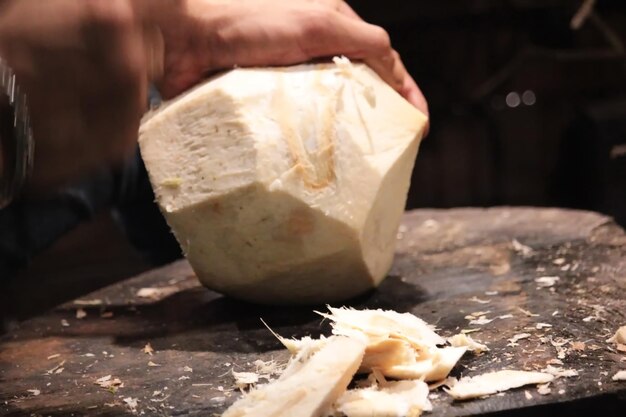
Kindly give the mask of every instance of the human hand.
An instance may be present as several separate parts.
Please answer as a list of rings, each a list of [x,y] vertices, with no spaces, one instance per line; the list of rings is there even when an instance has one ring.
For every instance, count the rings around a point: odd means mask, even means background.
[[[189,0],[184,8],[165,17],[161,25],[165,43],[164,72],[160,85],[160,90],[166,98],[175,96],[198,82],[212,72],[237,66],[289,65],[308,61],[315,58],[344,55],[350,58],[363,60],[405,98],[425,113],[429,112],[426,101],[416,84],[406,70],[397,52],[392,49],[388,35],[382,28],[366,23],[342,0],[233,0],[228,2],[211,0]]]
[[[414,80],[407,71],[403,63],[399,54],[391,46],[381,55],[370,55],[363,60],[373,69],[391,86],[410,102],[428,116],[428,105],[424,96]],[[346,1],[342,0],[308,0],[311,1],[326,4],[343,14],[352,18],[362,21],[361,17],[352,9]]]
[[[33,133],[36,143],[34,171],[30,187],[39,193],[87,173],[99,166],[116,162],[135,150],[138,125],[145,108],[148,81],[141,26],[135,23],[132,8],[127,0],[21,0],[4,2],[0,11],[0,54],[16,72],[20,86],[27,94],[31,114]]]
[[[364,22],[341,0],[45,0],[21,0],[0,2],[0,55],[12,66],[29,98],[36,147],[35,164],[31,187],[39,192],[85,174],[99,166],[116,162],[134,150],[139,122],[145,106],[147,86],[151,74],[159,74],[160,87],[165,97],[177,95],[206,77],[207,73],[239,66],[289,65],[308,61],[315,58],[342,55],[366,61],[385,80],[422,111],[427,112],[426,102],[390,44],[388,34],[381,28]],[[146,36],[149,28],[159,25],[162,36]]]

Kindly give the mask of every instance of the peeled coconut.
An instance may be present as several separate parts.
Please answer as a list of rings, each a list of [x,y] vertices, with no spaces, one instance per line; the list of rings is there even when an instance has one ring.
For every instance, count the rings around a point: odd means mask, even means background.
[[[140,129],[139,143],[158,204],[200,281],[209,288],[234,297],[255,302],[293,304],[332,302],[355,296],[378,285],[386,275],[392,263],[397,230],[404,208],[415,158],[428,119],[392,89],[364,64],[353,64],[344,58],[335,58],[334,63],[313,64],[282,68],[235,69],[214,78],[167,104],[146,118]]]
[[[224,413],[222,417],[278,417],[282,416],[319,417],[344,393],[358,367],[363,355],[365,347],[363,343],[353,339],[335,336],[327,339],[327,343],[318,350],[314,349],[308,352],[302,352],[293,359],[278,380],[259,387],[238,400]]]

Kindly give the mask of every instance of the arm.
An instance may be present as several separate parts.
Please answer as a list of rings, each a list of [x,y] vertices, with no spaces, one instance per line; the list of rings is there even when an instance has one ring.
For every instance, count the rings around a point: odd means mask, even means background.
[[[388,35],[382,28],[365,23],[340,0],[45,0],[0,0],[0,55],[10,63],[29,98],[36,149],[30,188],[36,192],[44,192],[104,165],[117,164],[135,150],[139,121],[145,109],[147,88],[150,78],[156,78],[165,97],[175,96],[205,78],[208,73],[238,66],[288,65],[326,56],[341,55],[364,60],[412,103],[426,111],[425,101],[390,44]]]
[[[147,85],[142,34],[139,26],[135,24],[131,8],[126,0],[77,1],[73,0],[19,0],[7,2],[0,10],[0,54],[15,71],[18,82],[25,92],[29,102],[36,148],[33,173],[29,186],[36,193],[46,192],[65,182],[86,174],[105,164],[117,163],[134,151],[139,120],[144,110]]]

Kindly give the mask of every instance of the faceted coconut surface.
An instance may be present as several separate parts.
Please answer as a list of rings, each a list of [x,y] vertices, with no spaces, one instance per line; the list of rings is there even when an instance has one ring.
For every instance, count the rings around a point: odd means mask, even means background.
[[[238,298],[263,303],[313,303],[337,301],[357,295],[379,284],[390,268],[394,253],[396,233],[404,207],[414,161],[427,119],[363,64],[352,65],[346,60],[336,60],[337,64],[306,65],[284,68],[233,70],[209,81],[165,106],[145,120],[140,130],[140,146],[159,205],[199,279],[207,287]]]

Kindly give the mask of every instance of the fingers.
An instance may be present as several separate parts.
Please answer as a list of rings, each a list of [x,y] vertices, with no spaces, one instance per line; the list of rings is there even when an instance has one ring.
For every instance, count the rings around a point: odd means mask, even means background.
[[[425,98],[417,85],[404,66],[398,53],[394,50],[390,46],[383,56],[373,56],[369,57],[364,61],[380,76],[406,99],[426,115],[428,115],[428,106]],[[314,0],[330,5],[343,15],[356,20],[362,21],[359,15],[353,10],[349,4],[342,0]]]
[[[398,54],[392,49],[389,36],[385,30],[362,20],[344,0],[303,0],[297,1],[271,0],[248,2],[227,2],[217,5],[207,2],[190,3],[186,11],[188,20],[174,19],[175,27],[163,27],[166,49],[164,76],[159,86],[163,95],[172,96],[191,86],[208,73],[238,66],[293,65],[314,59],[338,55],[344,55],[352,59],[363,60],[389,84],[420,110],[427,112],[426,102],[419,89],[406,70]]]
[[[429,115],[429,111],[427,102],[422,92],[410,75],[405,81],[401,94],[412,104],[421,111],[427,116]]]
[[[364,59],[370,56],[384,55],[390,48],[390,42],[388,34],[380,27],[347,16],[335,11],[323,10],[324,16],[312,16],[306,21],[301,35],[300,46],[309,59],[342,54],[355,59]]]
[[[156,25],[145,24],[143,28],[143,44],[145,57],[145,61],[147,66],[148,80],[155,82],[160,81],[164,73],[164,56],[165,52],[164,39],[160,28]]]
[[[84,119],[91,119],[92,125],[98,126],[102,132],[110,130],[110,140],[104,144],[102,151],[103,159],[118,160],[134,149],[137,135],[132,132],[138,127],[139,120],[145,109],[148,83],[144,36],[141,26],[136,23],[131,6],[124,0],[95,0],[88,3],[87,10],[90,16],[84,31],[87,52],[85,66],[89,69],[96,67],[98,72],[107,74],[107,79],[96,83],[91,76],[77,74],[76,78],[82,81],[81,87],[84,101],[88,102],[93,110],[83,112]],[[110,127],[102,123],[105,116],[116,122]]]
[[[406,99],[426,115],[428,115],[428,108],[427,103],[421,91],[413,79],[407,71],[402,62],[398,53],[394,50],[390,50],[386,56],[366,59],[365,62],[385,81],[393,88],[397,91]]]

